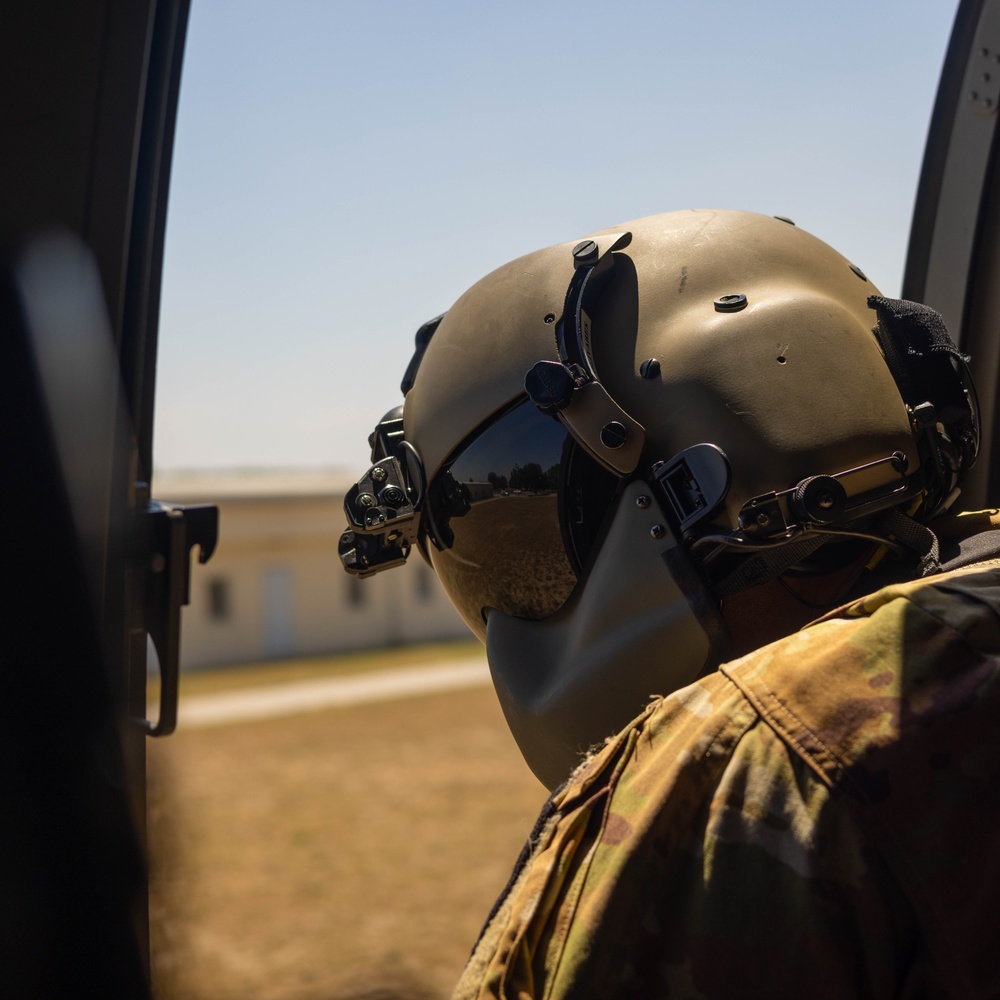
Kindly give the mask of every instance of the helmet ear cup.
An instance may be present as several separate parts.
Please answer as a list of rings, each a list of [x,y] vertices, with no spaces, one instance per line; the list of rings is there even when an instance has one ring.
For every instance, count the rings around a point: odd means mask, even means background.
[[[820,524],[830,524],[841,520],[846,512],[848,497],[845,488],[836,478],[826,475],[817,475],[802,480],[796,487],[791,498],[791,506],[793,511],[800,520]]]

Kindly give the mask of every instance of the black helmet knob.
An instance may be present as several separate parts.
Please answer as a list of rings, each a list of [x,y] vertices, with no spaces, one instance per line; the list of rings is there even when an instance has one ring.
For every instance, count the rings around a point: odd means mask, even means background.
[[[843,518],[847,505],[847,493],[839,481],[831,476],[819,475],[804,479],[796,487],[791,499],[792,508],[798,517],[815,523],[826,524],[835,522]]]
[[[529,397],[538,409],[545,413],[552,413],[562,409],[569,403],[576,385],[572,375],[562,363],[548,361],[538,361],[525,375],[524,386]]]

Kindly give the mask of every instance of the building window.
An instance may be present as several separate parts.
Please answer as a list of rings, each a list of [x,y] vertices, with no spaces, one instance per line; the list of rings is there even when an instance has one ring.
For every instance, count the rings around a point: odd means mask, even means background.
[[[433,597],[433,593],[431,583],[431,572],[427,566],[421,562],[415,565],[416,574],[415,587],[415,593],[417,600],[421,603],[427,603],[431,601]]]
[[[366,596],[362,582],[361,577],[351,574],[348,578],[348,598],[350,605],[357,608],[363,606],[366,602]]]
[[[209,618],[214,621],[225,621],[231,616],[231,591],[229,579],[224,578],[214,578],[208,581],[208,598]]]

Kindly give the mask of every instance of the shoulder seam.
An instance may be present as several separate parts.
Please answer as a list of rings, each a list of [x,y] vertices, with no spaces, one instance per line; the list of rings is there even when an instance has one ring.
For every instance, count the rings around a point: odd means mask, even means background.
[[[844,773],[844,765],[832,750],[823,743],[802,720],[769,689],[765,689],[761,694],[765,696],[778,708],[793,718],[829,760],[831,767],[825,767],[816,757],[813,751],[808,747],[787,727],[777,718],[773,710],[755,690],[743,684],[723,667],[719,669],[743,694],[746,699],[753,705],[758,714],[777,734],[819,777],[826,786],[832,789]]]

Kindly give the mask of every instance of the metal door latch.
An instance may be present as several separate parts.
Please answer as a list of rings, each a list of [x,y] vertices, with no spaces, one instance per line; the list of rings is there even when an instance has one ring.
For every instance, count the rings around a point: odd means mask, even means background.
[[[147,719],[138,720],[151,737],[168,736],[176,727],[178,698],[181,607],[190,601],[190,551],[196,544],[199,548],[199,563],[206,563],[215,550],[218,536],[219,511],[215,505],[196,505],[184,506],[150,499],[145,514],[145,550],[149,555],[145,594],[145,624],[159,658],[161,681],[159,716],[155,724]]]

